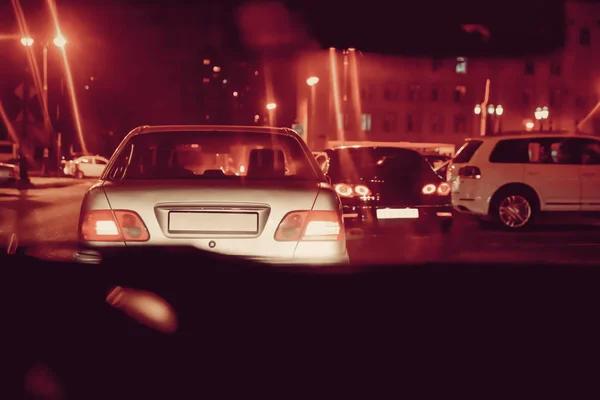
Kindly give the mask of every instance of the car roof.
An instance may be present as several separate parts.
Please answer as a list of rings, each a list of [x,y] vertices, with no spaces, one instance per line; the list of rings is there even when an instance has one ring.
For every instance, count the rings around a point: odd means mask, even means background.
[[[135,128],[127,136],[135,136],[149,133],[164,132],[211,132],[216,131],[239,132],[247,132],[269,134],[279,134],[289,136],[300,136],[290,128],[259,126],[247,126],[225,125],[153,125],[155,126],[146,125]]]
[[[399,150],[403,150],[418,153],[416,154],[421,154],[420,152],[414,149],[400,146],[393,146],[387,145],[383,146],[375,145],[352,145],[346,146],[340,145],[342,146],[336,146],[325,150],[334,150],[332,151],[347,149],[378,149]]]
[[[551,137],[556,138],[556,137],[573,138],[594,139],[599,140],[599,136],[577,134],[570,132],[566,131],[544,132],[536,132],[538,133],[526,132],[521,133],[518,131],[514,132],[507,132],[499,135],[468,138],[464,139],[467,141],[497,141],[509,139],[535,139],[547,137]]]

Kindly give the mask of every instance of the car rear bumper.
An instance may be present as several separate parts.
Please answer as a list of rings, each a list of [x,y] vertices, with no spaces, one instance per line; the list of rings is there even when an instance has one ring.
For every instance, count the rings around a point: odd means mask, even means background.
[[[404,230],[433,229],[446,225],[447,226],[451,225],[453,220],[453,207],[449,204],[444,205],[428,205],[389,207],[397,209],[414,209],[418,210],[418,218],[399,218],[381,219],[377,217],[377,206],[344,207],[344,223],[347,231],[357,230],[365,234],[377,233],[396,232]]]
[[[349,264],[349,257],[347,251],[336,254],[329,254],[325,257],[317,257],[308,255],[289,258],[261,256],[230,256],[217,253],[209,253],[199,250],[199,254],[208,255],[217,258],[224,257],[249,260],[253,262],[284,266],[286,265],[297,266],[302,265],[318,267],[321,266],[330,266],[345,265]],[[80,245],[74,256],[74,261],[84,264],[100,264],[104,259],[127,254],[128,250],[133,249],[136,251],[143,248],[138,246],[132,248],[124,246],[114,246],[110,247],[106,246],[96,247],[92,247],[84,245]],[[173,251],[178,251],[174,247]]]

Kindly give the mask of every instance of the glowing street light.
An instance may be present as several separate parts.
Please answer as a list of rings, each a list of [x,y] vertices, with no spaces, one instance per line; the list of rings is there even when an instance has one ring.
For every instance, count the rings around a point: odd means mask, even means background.
[[[501,105],[497,105],[495,111],[497,116],[501,116],[503,113],[503,106]]]
[[[20,41],[23,46],[30,47],[33,45],[34,41],[34,39],[30,37],[24,37],[20,39]]]
[[[487,109],[488,114],[493,115],[495,112],[495,106],[492,104],[490,104]]]
[[[313,77],[309,77],[306,81],[307,85],[308,85],[312,87],[316,85],[319,81],[319,78],[315,76],[311,76]]]
[[[56,36],[53,41],[54,45],[60,48],[62,48],[66,45],[67,41],[66,40],[62,34],[60,34]]]
[[[543,124],[546,119],[548,119],[549,115],[549,110],[547,106],[543,106],[545,107],[537,107],[534,113],[535,119],[539,121],[540,127],[540,131],[544,130],[543,129]]]
[[[267,110],[271,110],[269,111],[276,109],[277,106],[276,103],[268,103],[266,106]]]
[[[477,104],[474,109],[474,114],[476,115],[480,115],[482,110],[480,104]]]

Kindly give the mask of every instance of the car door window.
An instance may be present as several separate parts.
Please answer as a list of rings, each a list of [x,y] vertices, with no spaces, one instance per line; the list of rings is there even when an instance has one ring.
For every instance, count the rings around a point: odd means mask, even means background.
[[[528,163],[530,160],[530,154],[528,157],[528,143],[527,139],[507,139],[498,141],[491,154],[489,160],[492,163],[500,163],[517,164]]]
[[[529,158],[529,163],[540,164],[571,165],[577,165],[582,163],[583,150],[585,146],[585,140],[578,138],[540,138],[538,139],[531,139],[528,146]]]
[[[95,164],[104,166],[108,163],[104,160],[102,159],[95,159]]]
[[[589,165],[600,165],[600,141],[590,139],[583,142],[582,157],[582,164]]]

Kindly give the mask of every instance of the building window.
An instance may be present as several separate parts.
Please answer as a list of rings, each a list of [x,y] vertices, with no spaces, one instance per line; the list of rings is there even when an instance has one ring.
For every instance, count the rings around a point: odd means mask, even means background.
[[[432,62],[432,69],[434,72],[439,70],[440,68],[441,70],[442,62],[440,59],[435,59],[435,57]]]
[[[431,94],[431,100],[435,102],[436,101],[438,101],[439,93],[437,88],[433,88]]]
[[[466,131],[466,119],[464,115],[455,115],[454,120],[454,132],[459,133],[465,133]]]
[[[559,108],[562,104],[563,95],[564,95],[563,91],[559,89],[550,89],[549,96],[549,106],[555,108]]]
[[[466,74],[467,72],[467,61],[465,57],[457,57],[456,68],[456,73],[461,74]]]
[[[560,76],[561,74],[561,66],[559,62],[552,62],[552,63],[550,67],[550,71],[552,76]]]
[[[575,104],[576,108],[580,109],[584,109],[587,108],[587,104],[586,100],[584,96],[576,96],[575,100]]]
[[[361,127],[362,131],[369,132],[372,130],[372,118],[371,114],[362,114],[361,119]]]
[[[466,87],[462,85],[459,85],[455,87],[454,96],[454,101],[457,103],[459,103],[463,101],[465,97],[466,93]]]
[[[397,86],[392,84],[387,84],[384,89],[384,99],[387,101],[398,101],[400,96],[399,94],[399,90]]]
[[[408,115],[407,118],[407,132],[412,133],[415,131],[414,120],[413,116],[412,115]]]
[[[443,132],[444,131],[443,118],[440,116],[434,116],[432,120],[431,131],[438,134]]]
[[[531,103],[531,90],[527,89],[525,89],[522,94],[522,104],[525,106],[529,106]]]
[[[579,41],[580,45],[587,46],[591,45],[591,34],[589,28],[581,28],[579,34]]]
[[[414,101],[418,100],[419,90],[420,92],[420,86],[416,84],[411,84],[409,87],[408,96],[408,100],[410,101]]]
[[[535,64],[533,61],[529,60],[525,62],[524,72],[526,76],[527,75],[531,76],[535,74]]]
[[[397,115],[398,114],[389,112],[385,114],[383,121],[383,131],[388,133],[397,131]]]
[[[372,100],[375,98],[376,90],[376,85],[373,83],[362,83],[360,88],[360,92],[361,100],[364,101],[368,100]]]

